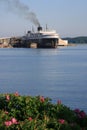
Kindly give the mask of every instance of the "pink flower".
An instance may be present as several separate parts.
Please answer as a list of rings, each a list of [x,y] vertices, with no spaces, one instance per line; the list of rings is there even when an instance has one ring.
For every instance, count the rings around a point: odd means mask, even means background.
[[[12,125],[13,124],[18,124],[17,120],[14,118],[10,119],[12,120],[7,121],[6,120],[4,124],[7,126],[7,127]]]
[[[80,109],[75,109],[74,112],[76,113],[79,118],[85,118],[86,117],[86,113],[83,111],[78,110]]]
[[[60,119],[57,121],[61,124],[64,124],[65,122],[65,120],[64,119]]]
[[[31,121],[33,120],[32,117],[29,117],[28,120]]]
[[[10,96],[8,95],[6,95],[6,100],[9,101],[10,100]]]
[[[19,96],[19,93],[17,92],[14,93],[15,96]]]
[[[7,127],[12,125],[12,122],[10,121],[5,121],[5,123],[4,123]]]
[[[12,124],[18,124],[17,120],[14,118],[11,119]]]
[[[79,114],[79,118],[85,118],[86,117],[86,113],[83,111],[82,110]]]
[[[79,113],[80,112],[80,108],[79,110],[78,108],[74,110],[75,113]]]
[[[43,96],[40,96],[40,101],[43,103],[45,100]]]
[[[61,100],[58,100],[57,103],[59,106],[61,104]]]
[[[7,110],[6,112],[5,110],[5,114],[8,114]]]

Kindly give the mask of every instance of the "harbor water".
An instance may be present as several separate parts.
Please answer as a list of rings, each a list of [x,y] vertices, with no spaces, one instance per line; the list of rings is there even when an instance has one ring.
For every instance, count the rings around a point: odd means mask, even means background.
[[[46,97],[50,97],[55,104],[57,100],[61,100],[63,104],[68,106],[73,109],[78,108],[87,112],[87,46],[86,44],[82,45],[79,44],[75,46],[59,47],[56,49],[42,49],[22,48],[6,48],[0,49],[0,93],[13,93],[17,91],[22,95],[30,95],[34,96],[41,95]]]

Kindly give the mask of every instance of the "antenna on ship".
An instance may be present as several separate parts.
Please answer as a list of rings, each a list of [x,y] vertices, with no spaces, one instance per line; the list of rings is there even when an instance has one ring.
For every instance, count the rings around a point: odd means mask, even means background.
[[[46,25],[46,30],[48,30],[47,23]]]
[[[32,25],[32,32],[34,32],[34,27]]]

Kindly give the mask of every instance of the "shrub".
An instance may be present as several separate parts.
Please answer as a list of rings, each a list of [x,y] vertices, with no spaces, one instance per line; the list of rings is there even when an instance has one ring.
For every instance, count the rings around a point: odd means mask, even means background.
[[[0,94],[0,130],[87,130],[87,116],[85,112],[78,109],[74,110],[72,110],[68,107],[62,104],[61,101],[57,101],[59,102],[55,104],[51,103],[51,99],[47,98],[45,98],[42,96],[38,96],[34,97],[30,96],[23,96],[19,95],[17,92],[13,94]]]

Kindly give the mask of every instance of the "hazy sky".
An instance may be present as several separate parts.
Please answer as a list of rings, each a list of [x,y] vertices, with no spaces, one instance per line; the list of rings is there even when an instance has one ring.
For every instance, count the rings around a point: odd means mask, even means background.
[[[59,33],[60,37],[70,37],[83,36],[87,36],[87,0],[0,0],[0,37],[15,36],[17,36],[24,35],[28,30],[32,29],[32,25],[35,30],[36,30],[37,26],[37,23],[35,26],[35,19],[37,19],[37,20],[44,29],[47,23],[49,29],[54,29]]]

